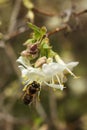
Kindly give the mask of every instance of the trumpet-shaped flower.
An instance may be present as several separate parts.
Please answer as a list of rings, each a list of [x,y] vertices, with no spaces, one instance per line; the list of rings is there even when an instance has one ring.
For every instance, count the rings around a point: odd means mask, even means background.
[[[71,62],[67,64],[65,64],[63,60],[58,56],[60,55],[55,55],[56,62],[59,63],[60,63],[60,64],[65,66],[65,71],[66,73],[70,73],[73,77],[74,75],[74,78],[77,78],[74,73],[72,73],[73,68],[79,64],[79,62]]]
[[[51,82],[49,83],[45,82],[45,84],[49,86],[54,88],[58,88],[62,90],[63,90],[64,86],[63,85],[65,77],[64,72],[67,70],[68,73],[72,74],[71,69],[72,71],[73,67],[74,67],[79,63],[77,62],[71,62],[67,64],[62,64],[54,62],[52,62],[48,64],[44,64],[42,67],[42,70],[46,76],[46,80],[49,79],[47,80]]]

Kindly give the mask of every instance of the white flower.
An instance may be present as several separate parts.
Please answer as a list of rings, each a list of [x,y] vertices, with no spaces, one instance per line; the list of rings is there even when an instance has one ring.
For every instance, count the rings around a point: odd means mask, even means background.
[[[51,87],[58,89],[63,90],[64,86],[63,84],[65,81],[65,71],[69,73],[74,76],[75,76],[71,71],[73,68],[74,67],[79,63],[77,62],[71,62],[67,64],[66,64],[60,59],[59,58],[60,62],[59,60],[57,64],[57,62],[53,62],[54,61],[50,60],[51,62],[48,62],[42,65],[42,67],[35,68],[31,66],[29,60],[24,57],[18,57],[20,58],[16,61],[19,62],[21,65],[19,67],[22,73],[22,76],[24,83],[29,82],[36,81],[40,83],[43,83]]]
[[[66,64],[61,64],[54,62],[52,62],[48,64],[43,64],[42,69],[43,72],[46,76],[45,82],[46,80],[48,81],[44,83],[49,86],[54,88],[58,88],[62,90],[63,90],[64,86],[63,85],[65,76],[64,73],[65,69],[66,70],[70,73],[72,73],[70,69],[74,69],[72,68],[75,67],[77,64],[77,62],[73,62]],[[46,83],[49,81],[50,81],[50,83]]]
[[[44,73],[48,76],[50,76],[56,74],[60,74],[65,68],[66,67],[55,62],[52,62],[48,64],[43,64],[42,69]]]
[[[44,64],[42,67],[42,69],[43,73],[47,76],[45,76],[45,81],[47,82],[44,82],[45,84],[51,87],[63,90],[63,84],[61,82],[59,77],[64,70],[65,68],[65,66],[63,66],[55,62],[52,62],[48,64]],[[49,82],[51,83],[46,83]],[[57,83],[57,84],[56,85],[56,83]]]
[[[71,62],[67,64],[65,64],[63,60],[58,56],[60,55],[55,55],[55,58],[58,64],[59,62],[60,64],[65,66],[65,72],[69,73],[73,76],[75,77],[73,78],[77,78],[74,73],[72,73],[73,68],[79,64],[79,62]]]
[[[34,80],[38,82],[43,81],[44,81],[44,75],[41,70],[42,69],[36,68],[31,67],[25,68],[21,65],[19,67],[22,73],[22,77],[24,80],[25,82],[27,80],[34,81]]]

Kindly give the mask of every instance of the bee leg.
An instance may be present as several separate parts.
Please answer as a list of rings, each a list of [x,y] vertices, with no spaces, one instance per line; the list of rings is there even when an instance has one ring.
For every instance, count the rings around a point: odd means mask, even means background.
[[[40,97],[41,87],[41,85],[38,91],[38,101],[40,101]]]

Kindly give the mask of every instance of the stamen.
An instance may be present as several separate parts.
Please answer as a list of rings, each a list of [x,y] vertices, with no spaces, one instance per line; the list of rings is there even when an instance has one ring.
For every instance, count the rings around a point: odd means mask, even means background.
[[[23,87],[25,88],[22,89],[22,91],[25,91],[27,87],[27,85]]]
[[[70,69],[66,68],[66,70],[75,78],[79,78],[73,73],[72,72]]]
[[[52,84],[54,84],[54,80],[52,75]]]
[[[61,85],[60,79],[59,78],[57,74],[56,73],[56,77],[58,81],[59,85]]]
[[[39,81],[40,86],[40,90],[38,92],[38,101],[40,101],[40,97],[41,87],[42,81]]]

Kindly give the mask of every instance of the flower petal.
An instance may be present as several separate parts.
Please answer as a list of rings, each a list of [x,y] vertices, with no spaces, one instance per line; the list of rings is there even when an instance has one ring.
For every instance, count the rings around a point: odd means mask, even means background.
[[[70,70],[71,70],[80,63],[78,62],[71,62],[66,65]]]
[[[57,74],[60,74],[62,71],[63,73],[63,71],[65,68],[65,66],[63,65],[58,64],[58,63],[53,62],[48,64],[43,64],[42,68],[42,72],[43,71],[45,75],[50,76]]]
[[[20,69],[22,74],[22,78],[26,80],[28,79],[28,70],[26,69],[21,65],[17,67],[21,68]]]
[[[33,80],[44,81],[45,75],[38,69],[32,69],[34,70],[29,71],[29,78]]]
[[[20,56],[17,60],[17,62],[21,64],[27,68],[29,65],[30,67],[30,62],[29,61],[26,57]]]

